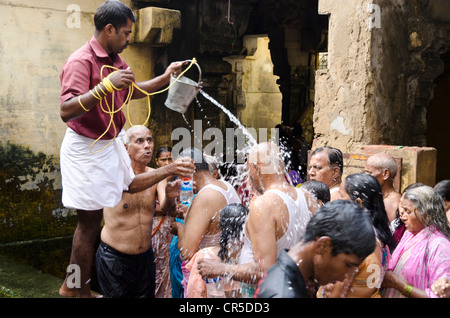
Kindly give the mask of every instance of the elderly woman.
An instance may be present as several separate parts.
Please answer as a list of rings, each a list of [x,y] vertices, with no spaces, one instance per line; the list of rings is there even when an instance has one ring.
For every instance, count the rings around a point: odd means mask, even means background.
[[[432,187],[424,186],[406,191],[403,195],[400,202],[400,217],[406,227],[406,231],[394,252],[388,266],[382,285],[385,289],[382,294],[386,298],[408,297],[417,298],[437,297],[430,286],[443,276],[450,277],[450,230],[444,209],[444,203],[442,198]]]

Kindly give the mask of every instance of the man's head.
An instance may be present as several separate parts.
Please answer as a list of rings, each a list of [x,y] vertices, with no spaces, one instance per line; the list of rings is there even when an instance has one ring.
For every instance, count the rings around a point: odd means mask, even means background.
[[[136,162],[148,164],[152,158],[154,143],[151,131],[147,127],[138,125],[137,126],[133,126],[126,131],[124,138],[124,143],[129,155],[132,162]]]
[[[106,46],[107,46],[106,50],[109,54],[114,53],[121,53],[128,45],[131,39],[132,26],[135,21],[136,23],[136,17],[130,8],[121,2],[116,0],[107,0],[100,5],[97,9],[94,16],[94,21],[96,33],[104,32],[107,41]]]
[[[320,181],[324,183],[329,187],[336,183],[340,182],[343,172],[343,157],[342,152],[338,149],[330,147],[322,147],[317,149],[311,154],[311,158],[308,167],[308,180],[315,180]]]
[[[217,179],[220,177],[219,173],[219,169],[220,165],[219,160],[214,156],[203,154],[206,162],[208,163],[210,170],[211,174]]]
[[[195,173],[207,171],[210,172],[210,168],[208,162],[206,161],[202,151],[196,148],[187,148],[180,153],[178,157],[179,158],[185,157],[189,157],[193,159],[195,167]]]
[[[313,263],[315,278],[323,285],[337,281],[342,281],[347,275],[351,275],[365,258],[373,252],[375,248],[375,236],[368,212],[353,202],[341,200],[336,200],[323,205],[313,216],[307,225],[305,233],[302,238],[302,242],[306,244],[311,243],[314,247]]]
[[[397,173],[398,168],[395,159],[391,155],[384,153],[380,153],[371,156],[367,159],[365,167],[365,172],[371,175],[377,179],[381,186],[388,182],[392,183]]]
[[[317,200],[320,206],[330,201],[330,189],[322,182],[314,180],[304,182],[301,187],[305,189],[314,196]]]
[[[248,156],[247,162],[247,166],[249,170],[249,178],[253,185],[256,190],[261,193],[264,191],[261,180],[264,175],[284,175],[285,169],[283,158],[280,149],[274,143],[270,142],[264,142],[253,147]]]

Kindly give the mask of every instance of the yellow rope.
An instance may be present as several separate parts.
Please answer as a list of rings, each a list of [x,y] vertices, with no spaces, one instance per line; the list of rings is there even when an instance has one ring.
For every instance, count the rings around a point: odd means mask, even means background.
[[[146,126],[150,118],[151,110],[150,96],[162,93],[168,90],[182,76],[197,62],[195,58],[193,58],[190,65],[181,73],[176,78],[168,87],[159,91],[151,93],[148,93],[140,88],[137,84],[133,82],[130,88],[127,96],[122,106],[115,111],[114,108],[115,91],[120,90],[112,84],[109,78],[115,72],[119,71],[119,69],[112,66],[106,65],[102,66],[101,71],[101,83],[108,92],[108,93],[112,93],[111,107],[105,98],[105,102],[106,110],[103,106],[103,99],[106,95],[101,99],[98,89],[105,94],[106,94],[99,85],[99,84],[92,89],[96,92],[89,91],[93,96],[100,101],[101,110],[105,113],[110,115],[110,121],[105,131],[94,141],[90,147],[90,153],[99,153],[108,147],[116,138],[117,130],[113,120],[114,114],[122,110],[125,105],[127,106],[127,116],[131,126],[135,126],[131,122],[131,118],[129,112],[129,107],[128,105],[131,99],[135,88],[147,96],[148,112],[146,120],[142,126]],[[109,131],[111,125],[113,125],[114,131],[114,138],[103,148],[97,151],[92,151],[93,146]],[[109,74],[107,77],[103,78],[103,72],[104,68],[114,69],[115,71]],[[87,113],[90,109],[86,109],[82,104],[79,95],[78,100],[80,105]]]

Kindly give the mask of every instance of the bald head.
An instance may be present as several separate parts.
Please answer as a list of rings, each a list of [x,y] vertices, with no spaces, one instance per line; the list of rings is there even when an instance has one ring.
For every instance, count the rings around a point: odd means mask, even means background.
[[[249,154],[248,159],[248,163],[255,164],[261,168],[261,174],[284,174],[284,163],[282,158],[282,154],[279,148],[274,143],[270,142],[263,142],[253,147]]]
[[[385,153],[381,153],[370,156],[367,161],[367,165],[369,165],[374,168],[378,170],[383,170],[387,169],[389,172],[391,178],[394,179],[398,171],[398,167],[396,162],[393,156],[389,154]]]
[[[131,141],[131,137],[133,136],[135,132],[140,131],[150,131],[146,126],[140,125],[137,125],[130,127],[125,133],[123,140],[125,145],[129,145]]]

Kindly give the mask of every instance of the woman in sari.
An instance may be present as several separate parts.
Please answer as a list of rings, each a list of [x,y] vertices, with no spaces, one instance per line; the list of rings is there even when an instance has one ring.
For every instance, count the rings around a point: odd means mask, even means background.
[[[354,276],[341,282],[322,286],[316,297],[335,298],[380,298],[379,288],[390,256],[390,250],[395,249],[395,243],[389,225],[389,220],[384,205],[382,191],[380,186],[376,178],[368,174],[362,173],[356,173],[348,176],[340,185],[340,195],[342,199],[353,201],[369,211],[370,218],[376,235],[376,247],[373,253],[368,256],[360,265]]]
[[[406,191],[403,195],[400,202],[400,216],[407,229],[392,256],[382,284],[383,290],[382,297],[389,298],[407,297],[416,298],[436,298],[437,296],[432,290],[431,285],[443,276],[450,277],[450,229],[444,209],[444,201],[432,187],[423,186]]]

